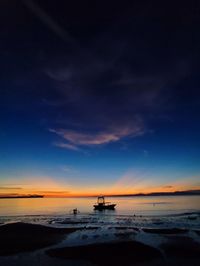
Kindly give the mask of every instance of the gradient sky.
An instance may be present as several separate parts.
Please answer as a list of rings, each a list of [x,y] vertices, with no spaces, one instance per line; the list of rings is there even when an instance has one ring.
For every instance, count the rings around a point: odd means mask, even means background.
[[[104,194],[132,193],[158,191],[170,191],[200,188],[200,21],[200,5],[199,1],[157,1],[77,1],[1,0],[0,5],[0,76],[0,195],[15,194],[40,193],[51,196],[56,195]]]

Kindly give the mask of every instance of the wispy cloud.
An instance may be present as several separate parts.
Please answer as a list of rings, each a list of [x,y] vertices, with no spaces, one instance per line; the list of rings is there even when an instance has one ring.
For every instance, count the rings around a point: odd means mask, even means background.
[[[78,173],[79,171],[78,170],[73,168],[73,167],[66,165],[65,165],[61,167],[61,169],[63,172],[70,173]]]
[[[170,189],[174,187],[170,185],[165,185],[167,186],[163,186],[163,188]]]
[[[2,186],[1,185],[0,190],[19,190],[23,188],[20,187],[8,187],[4,186],[6,187]]]
[[[26,5],[29,10],[43,23],[52,31],[59,37],[64,41],[69,43],[76,44],[77,44],[74,40],[64,28],[60,25],[47,13],[34,1],[30,0],[23,0],[24,5]]]
[[[52,144],[55,144],[53,145],[60,148],[72,150],[77,151],[81,150],[76,146],[72,144],[60,142],[56,142]]]
[[[96,146],[106,144],[108,144],[112,142],[116,142],[126,137],[134,137],[138,136],[143,135],[145,131],[142,123],[136,123],[133,125],[125,125],[117,127],[113,127],[106,129],[108,130],[103,130],[96,133],[85,133],[73,130],[61,129],[49,129],[49,131],[54,133],[60,136],[65,140],[67,141],[67,143],[59,142],[54,143],[55,146],[59,147],[73,150],[78,151],[79,149],[80,151],[79,146]]]
[[[38,191],[41,193],[48,194],[67,194],[71,193],[68,191],[63,191],[51,190],[53,191],[46,190],[48,191],[44,190],[40,190],[42,191]]]

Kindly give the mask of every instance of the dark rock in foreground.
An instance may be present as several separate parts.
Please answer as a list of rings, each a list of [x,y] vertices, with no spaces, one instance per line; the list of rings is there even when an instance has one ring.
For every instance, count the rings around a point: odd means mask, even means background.
[[[47,250],[46,252],[49,256],[54,257],[65,259],[69,259],[86,260],[91,262],[97,265],[134,265],[135,262],[142,262],[157,259],[162,259],[161,253],[156,249],[152,247],[143,244],[136,241],[127,241],[129,242],[108,243],[97,244],[84,246],[68,247]]]
[[[200,237],[200,230],[195,230],[195,233],[199,235]]]
[[[65,235],[73,232],[78,229],[64,228],[55,228],[39,225],[34,224],[18,223],[14,223],[12,224],[8,224],[0,226],[0,256],[5,255],[11,255],[19,252],[30,251],[38,249],[52,245],[57,243],[63,239]]]
[[[176,236],[172,237],[169,237],[167,243],[161,245],[161,247],[164,251],[167,257],[178,257],[187,259],[194,258],[200,259],[200,244],[189,237],[181,236]]]

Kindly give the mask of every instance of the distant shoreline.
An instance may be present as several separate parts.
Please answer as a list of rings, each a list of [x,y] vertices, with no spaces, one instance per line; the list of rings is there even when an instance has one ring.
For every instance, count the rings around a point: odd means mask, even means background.
[[[107,197],[128,197],[132,196],[133,197],[137,197],[142,196],[140,197],[148,196],[146,197],[151,196],[185,196],[200,195],[200,190],[191,190],[189,191],[183,191],[167,192],[156,192],[148,193],[144,194],[146,193],[131,194],[111,195],[107,195]]]
[[[191,190],[189,191],[184,191],[166,192],[157,192],[147,193],[127,194],[102,194],[103,196],[108,197],[142,197],[159,196],[200,196],[200,190]],[[93,195],[83,196],[85,195],[80,196],[70,195],[72,196],[67,196],[63,198],[91,198],[97,197],[100,195]],[[61,198],[63,197],[55,197],[57,198]]]
[[[141,197],[160,196],[200,196],[200,190],[187,190],[189,191],[184,191],[166,192],[158,192],[146,193],[128,194],[115,194],[117,195],[109,194],[104,194],[105,197]],[[61,197],[55,196],[36,195],[23,195],[19,196],[15,195],[17,196],[0,196],[0,199],[9,199],[32,198],[73,198],[92,198],[100,196],[98,195],[83,195],[77,196],[79,195],[59,196]]]

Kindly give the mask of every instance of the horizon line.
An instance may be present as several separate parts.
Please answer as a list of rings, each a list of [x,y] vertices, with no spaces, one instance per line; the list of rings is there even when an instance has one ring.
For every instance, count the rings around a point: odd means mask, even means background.
[[[72,198],[81,197],[85,198],[90,197],[96,197],[100,196],[111,197],[121,197],[147,196],[164,196],[183,195],[200,195],[200,189],[195,189],[191,190],[182,190],[162,192],[155,192],[145,193],[141,193],[117,194],[92,194],[88,195],[84,194],[74,195],[65,195],[61,196],[57,195],[30,194],[9,195],[5,195],[5,194],[1,196],[1,193],[0,195],[0,199],[19,198]]]

